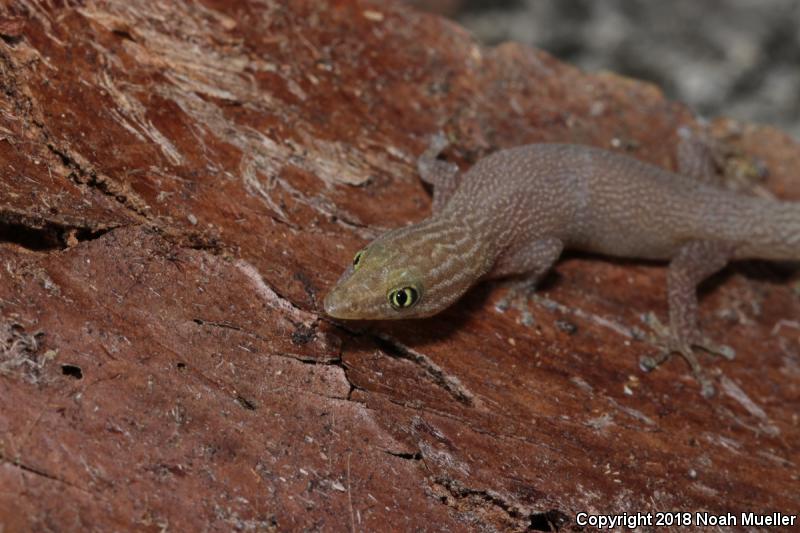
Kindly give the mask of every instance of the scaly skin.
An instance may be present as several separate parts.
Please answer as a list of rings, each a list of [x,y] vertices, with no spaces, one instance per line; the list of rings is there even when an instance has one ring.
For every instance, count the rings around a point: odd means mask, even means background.
[[[431,316],[446,308],[481,279],[518,275],[527,276],[529,290],[567,247],[612,256],[670,261],[668,284],[670,327],[665,353],[678,352],[687,359],[707,396],[714,392],[710,382],[702,373],[691,347],[696,346],[731,357],[731,349],[717,346],[701,335],[696,322],[696,285],[734,259],[800,260],[800,204],[774,201],[735,194],[709,185],[702,180],[673,173],[614,152],[583,146],[559,144],[535,144],[499,151],[479,161],[457,181],[456,167],[435,159],[445,144],[439,136],[417,164],[424,180],[434,185],[434,214],[422,222],[385,233],[362,250],[357,267],[351,265],[324,301],[326,314],[341,319],[394,319]],[[667,358],[643,360],[643,366],[653,367]]]

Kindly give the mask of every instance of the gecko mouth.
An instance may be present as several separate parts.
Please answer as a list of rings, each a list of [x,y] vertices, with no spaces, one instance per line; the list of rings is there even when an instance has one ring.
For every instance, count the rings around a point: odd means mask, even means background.
[[[329,317],[340,319],[356,319],[360,318],[357,311],[351,302],[342,301],[341,291],[333,290],[325,298],[323,303],[324,311]]]

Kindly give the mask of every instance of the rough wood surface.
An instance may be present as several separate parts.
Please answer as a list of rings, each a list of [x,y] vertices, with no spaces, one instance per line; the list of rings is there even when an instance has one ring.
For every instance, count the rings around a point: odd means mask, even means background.
[[[321,318],[321,298],[359,247],[385,229],[423,218],[430,198],[414,172],[414,162],[432,132],[443,129],[457,140],[447,156],[465,166],[496,148],[537,141],[570,141],[620,150],[674,169],[678,127],[697,123],[686,107],[665,100],[656,87],[607,74],[587,75],[540,52],[517,45],[483,48],[456,25],[398,4],[349,1],[92,1],[76,5],[38,0],[17,0],[0,9],[0,523],[2,531],[405,530],[568,530],[576,512],[797,511],[800,506],[800,305],[791,272],[755,265],[735,267],[714,279],[700,304],[705,330],[738,350],[735,362],[707,361],[721,394],[704,401],[679,358],[651,375],[638,370],[637,359],[656,350],[639,336],[644,313],[666,314],[664,267],[572,255],[559,264],[533,308],[535,327],[493,309],[503,289],[484,284],[440,317],[405,323],[336,325]],[[737,153],[759,158],[770,173],[757,192],[800,200],[800,145],[774,130],[717,121],[711,129]]]

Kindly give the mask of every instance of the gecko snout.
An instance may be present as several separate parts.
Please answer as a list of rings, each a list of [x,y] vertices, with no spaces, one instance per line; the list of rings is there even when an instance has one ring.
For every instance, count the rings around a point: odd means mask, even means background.
[[[328,315],[335,318],[340,318],[338,314],[341,308],[341,304],[338,300],[335,295],[335,291],[331,291],[325,296],[323,304],[324,312]]]
[[[351,301],[347,300],[345,292],[335,288],[327,294],[323,303],[325,313],[332,318],[346,319],[353,318],[354,307]]]

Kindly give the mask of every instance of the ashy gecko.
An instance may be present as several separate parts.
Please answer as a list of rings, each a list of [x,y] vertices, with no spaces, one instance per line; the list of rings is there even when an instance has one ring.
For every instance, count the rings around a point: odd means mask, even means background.
[[[529,294],[566,248],[619,257],[669,261],[668,280],[669,330],[660,357],[643,359],[643,367],[655,368],[673,353],[681,354],[688,362],[706,397],[715,391],[693,352],[693,346],[732,358],[732,349],[714,343],[700,333],[697,322],[697,285],[735,259],[800,260],[800,204],[737,194],[711,185],[701,174],[702,165],[688,163],[681,169],[695,176],[677,174],[611,151],[586,146],[563,144],[535,144],[498,151],[478,161],[462,177],[454,164],[436,159],[448,142],[439,134],[418,160],[418,170],[423,180],[433,186],[433,214],[423,221],[385,233],[357,253],[344,274],[324,300],[325,313],[339,319],[401,319],[432,316],[449,306],[481,279],[515,276],[525,280],[515,288],[516,294]]]

